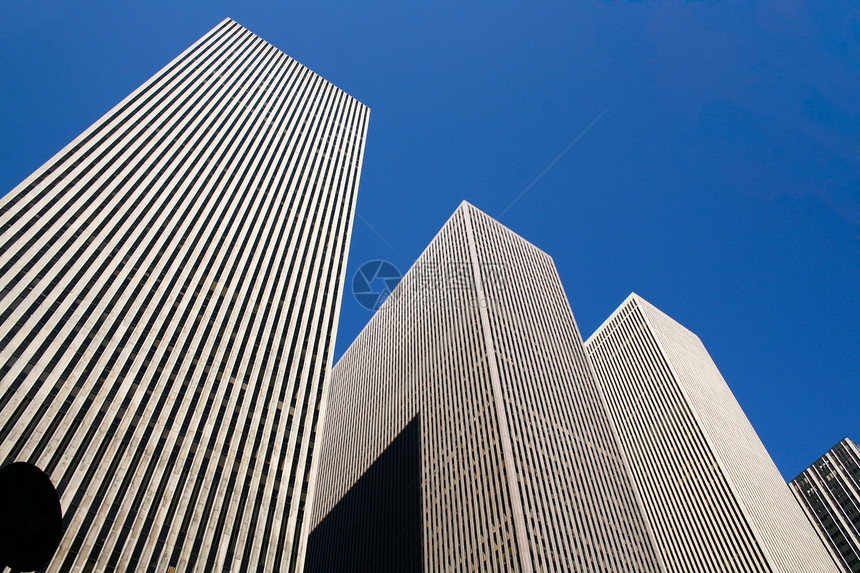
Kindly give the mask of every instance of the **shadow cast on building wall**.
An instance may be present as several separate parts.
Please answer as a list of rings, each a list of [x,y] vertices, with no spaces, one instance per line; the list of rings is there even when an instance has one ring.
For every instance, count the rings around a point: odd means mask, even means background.
[[[348,571],[358,573],[423,573],[423,524],[421,488],[420,431],[419,416],[415,416],[312,532],[309,537],[305,573],[330,573]]]

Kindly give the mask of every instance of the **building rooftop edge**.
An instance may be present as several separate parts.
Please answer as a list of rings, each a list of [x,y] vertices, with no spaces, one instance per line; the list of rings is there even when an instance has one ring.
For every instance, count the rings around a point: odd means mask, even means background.
[[[268,41],[252,30],[228,16],[219,22],[213,29],[228,23],[233,23],[257,37],[288,57],[294,60],[298,63],[354,100],[368,110],[368,114],[371,110],[370,106],[324,76],[297,59],[290,55],[273,43]]]
[[[468,200],[463,199],[455,212],[469,208],[486,217],[502,227],[508,232],[531,247],[535,249],[550,259],[553,263],[555,265],[553,257],[546,251],[521,235],[500,221],[495,217],[489,214],[468,201]]]
[[[793,483],[803,476],[803,474],[811,468],[818,462],[833,451],[836,447],[845,442],[849,443],[856,446],[856,444],[851,440],[849,436],[845,436],[837,442],[809,464],[802,470],[793,478],[786,483]]]
[[[599,334],[632,300],[641,299],[635,292],[631,292],[608,316],[582,344],[587,347],[595,336]]]
[[[439,228],[424,248],[412,262],[403,274],[403,278],[409,273],[434,242],[457,215],[471,209],[487,217],[502,227],[508,232],[544,255],[549,258],[554,267],[555,265],[554,261],[550,255],[494,218],[464,199]],[[337,361],[332,364],[332,370],[336,368],[340,362],[351,349],[353,345],[365,332],[376,317],[376,311],[349,344],[340,356]],[[393,296],[397,289],[401,287],[399,282],[398,284],[389,296]]]

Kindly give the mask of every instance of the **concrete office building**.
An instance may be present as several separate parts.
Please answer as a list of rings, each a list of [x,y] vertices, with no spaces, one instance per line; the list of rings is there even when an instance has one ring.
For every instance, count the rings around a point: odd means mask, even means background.
[[[790,488],[812,522],[837,556],[838,560],[846,571],[853,573],[860,573],[860,449],[853,441],[846,437],[789,483]]]
[[[580,334],[551,258],[470,205],[461,205],[335,366],[330,379],[315,494],[312,501],[313,527],[308,543],[307,571],[526,571],[663,571],[659,558],[583,350]]]
[[[31,461],[49,474],[61,494],[65,533],[48,571],[298,570],[309,477],[324,380],[333,348],[369,111],[365,106],[230,19],[221,23],[105,115],[0,201],[0,461]]]
[[[758,437],[698,337],[633,293],[586,342],[585,346],[668,571],[805,573],[837,571],[836,565],[797,504]]]

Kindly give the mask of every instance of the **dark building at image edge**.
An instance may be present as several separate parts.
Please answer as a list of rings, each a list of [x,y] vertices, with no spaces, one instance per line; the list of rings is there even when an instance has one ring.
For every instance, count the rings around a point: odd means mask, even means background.
[[[860,448],[847,436],[789,483],[791,490],[811,521],[845,570],[850,573],[860,573]]]

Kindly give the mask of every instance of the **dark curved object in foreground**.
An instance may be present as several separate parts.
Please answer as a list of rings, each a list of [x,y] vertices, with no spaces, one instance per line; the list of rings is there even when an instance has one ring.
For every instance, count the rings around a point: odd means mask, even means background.
[[[32,571],[45,568],[59,545],[62,534],[62,512],[58,494],[49,477],[36,466],[25,462],[16,462],[0,469],[0,563],[18,571]]]

